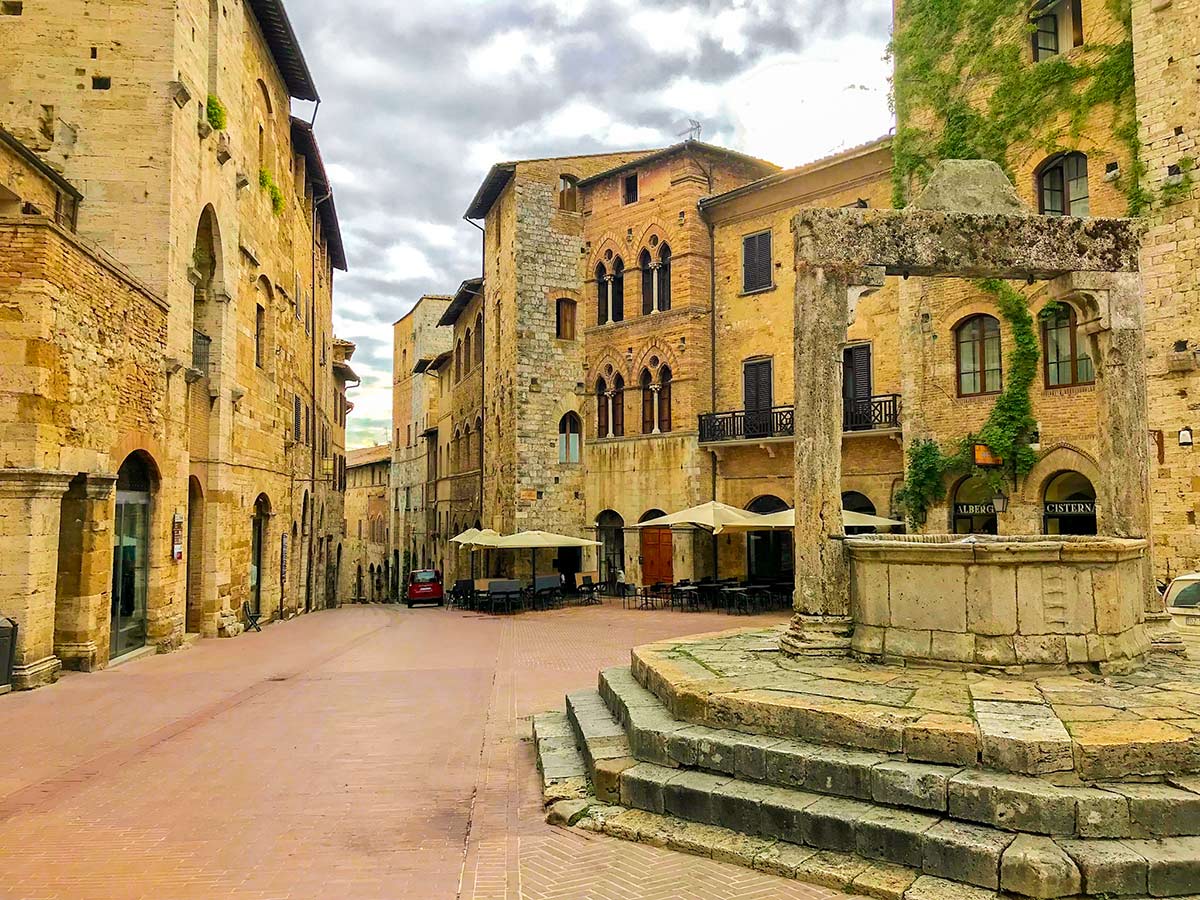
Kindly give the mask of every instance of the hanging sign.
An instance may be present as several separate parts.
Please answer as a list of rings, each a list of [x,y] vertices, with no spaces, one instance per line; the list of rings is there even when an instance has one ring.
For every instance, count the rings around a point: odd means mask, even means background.
[[[172,559],[180,562],[183,558],[183,516],[179,513],[175,513],[172,522]]]
[[[974,462],[976,466],[987,468],[995,468],[1003,465],[1003,459],[992,451],[990,447],[985,444],[977,443],[973,445],[973,452]]]

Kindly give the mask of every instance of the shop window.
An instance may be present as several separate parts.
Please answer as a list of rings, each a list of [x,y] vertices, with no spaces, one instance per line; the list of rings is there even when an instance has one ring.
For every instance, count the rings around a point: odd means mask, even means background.
[[[997,393],[1001,390],[1002,375],[999,321],[990,315],[976,315],[959,324],[955,332],[957,356],[957,379],[959,396],[970,396]]]
[[[1096,511],[1096,492],[1089,479],[1076,471],[1064,471],[1057,474],[1047,482],[1043,497],[1043,533],[1050,535],[1093,535],[1097,534]]]
[[[953,532],[957,534],[998,534],[998,523],[994,500],[995,493],[987,480],[977,475],[963,479],[956,487],[953,498]]]

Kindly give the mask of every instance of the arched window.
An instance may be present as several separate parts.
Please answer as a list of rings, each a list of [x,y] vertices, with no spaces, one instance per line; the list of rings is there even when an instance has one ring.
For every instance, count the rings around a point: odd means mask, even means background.
[[[595,270],[595,279],[597,290],[597,325],[605,325],[609,320],[609,301],[610,285],[605,267],[601,263]]]
[[[609,411],[610,400],[606,380],[602,377],[597,380],[596,388],[597,406],[597,423],[595,435],[598,438],[605,438],[609,436],[609,426],[610,422]]]
[[[473,357],[472,354],[472,333],[470,327],[465,331],[463,350],[463,359],[464,375],[471,370]]]
[[[559,176],[558,187],[558,208],[563,211],[578,212],[578,179],[570,175],[564,174]]]
[[[461,471],[461,433],[457,428],[454,433],[451,449],[451,454],[452,472],[456,473]]]
[[[652,267],[652,258],[648,249],[643,249],[639,256],[638,265],[641,277],[642,314],[650,314],[654,309],[654,271]]]
[[[576,340],[576,304],[574,300],[563,298],[556,300],[556,337],[561,340]]]
[[[581,423],[578,415],[572,412],[568,412],[560,419],[558,445],[560,463],[579,463],[581,455]]]
[[[475,322],[475,362],[481,364],[483,361],[484,350],[483,331],[483,321],[482,310],[477,315]]]
[[[1068,304],[1058,304],[1049,315],[1044,313],[1041,317],[1043,335],[1045,384],[1047,388],[1060,387],[1092,383],[1094,379],[1094,370],[1091,358],[1084,347],[1079,345],[1077,334],[1077,319],[1074,309]]]
[[[621,374],[616,374],[613,383],[612,411],[611,418],[611,429],[613,436],[620,437],[624,435],[624,383]]]
[[[655,419],[652,378],[648,369],[644,369],[640,377],[640,384],[642,400],[642,434],[652,434],[655,426]]]
[[[1042,214],[1049,215],[1085,217],[1089,215],[1089,195],[1087,158],[1083,153],[1072,152],[1052,158],[1041,167],[1038,175],[1039,197],[1039,209]]]
[[[664,242],[660,247],[659,260],[659,267],[657,273],[657,307],[661,312],[671,309],[671,248]]]
[[[959,534],[998,534],[998,523],[994,499],[994,491],[985,478],[978,476],[970,476],[960,481],[954,490],[953,509],[953,532]]]
[[[999,323],[993,316],[981,314],[969,318],[960,324],[955,331],[957,355],[958,396],[968,396],[997,393],[1001,390],[1002,374]]]
[[[671,410],[671,390],[672,374],[670,368],[664,365],[660,371],[659,378],[658,419],[658,427],[660,431],[665,433],[672,431]]]
[[[1089,479],[1077,471],[1061,471],[1046,483],[1043,499],[1044,534],[1069,535],[1093,535],[1097,533],[1096,510],[1096,492]]]
[[[876,515],[876,508],[873,502],[865,495],[856,491],[844,491],[841,496],[842,512],[860,513],[872,516]],[[874,526],[850,525],[844,523],[843,528],[846,535],[869,533],[875,533],[878,529]]]
[[[474,462],[480,468],[482,468],[483,448],[482,420],[480,416],[476,418],[474,431],[476,444]]]
[[[462,375],[462,343],[460,339],[456,344],[455,350],[454,379],[456,382],[460,380]]]
[[[617,257],[614,261],[613,268],[612,295],[612,305],[611,320],[616,323],[624,320],[624,264],[621,258]]]

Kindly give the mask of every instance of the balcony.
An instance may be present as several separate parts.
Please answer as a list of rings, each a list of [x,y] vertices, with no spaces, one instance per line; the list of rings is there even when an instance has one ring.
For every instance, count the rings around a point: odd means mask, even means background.
[[[699,440],[700,444],[737,442],[754,443],[791,439],[794,434],[794,409],[789,405],[758,411],[734,411],[704,414],[699,417]],[[858,399],[843,400],[843,430],[848,434],[890,432],[899,430],[900,395],[888,394]]]

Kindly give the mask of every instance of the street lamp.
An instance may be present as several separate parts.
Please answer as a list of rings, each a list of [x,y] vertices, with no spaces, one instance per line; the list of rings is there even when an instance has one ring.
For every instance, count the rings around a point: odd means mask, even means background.
[[[997,490],[993,498],[993,505],[996,513],[1004,513],[1008,510],[1009,498],[1005,493],[1002,488]]]
[[[1193,433],[1190,427],[1185,427],[1179,430],[1178,441],[1180,447],[1193,447]]]

